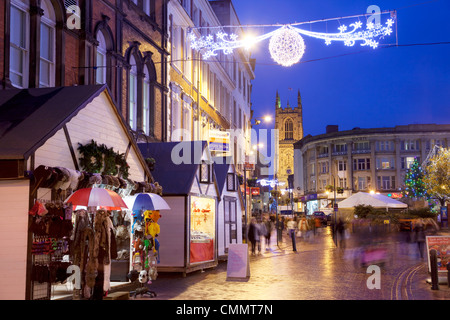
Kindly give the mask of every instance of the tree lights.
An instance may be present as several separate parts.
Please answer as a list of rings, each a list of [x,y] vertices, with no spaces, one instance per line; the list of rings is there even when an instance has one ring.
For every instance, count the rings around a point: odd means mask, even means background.
[[[427,189],[424,180],[424,172],[416,158],[412,164],[410,168],[406,173],[404,182],[405,186],[404,193],[406,197],[411,198],[423,198],[427,197]]]
[[[269,51],[273,60],[279,64],[287,67],[299,62],[305,51],[305,44],[302,35],[324,40],[326,45],[330,45],[333,42],[341,42],[348,46],[353,46],[358,42],[362,46],[368,46],[374,49],[378,47],[380,40],[392,34],[395,16],[394,11],[384,24],[377,22],[375,23],[368,19],[364,30],[362,21],[356,21],[348,26],[343,24],[338,27],[338,32],[332,33],[316,32],[305,30],[295,26],[299,24],[276,25],[277,29],[268,33],[255,37],[249,37],[238,40],[239,36],[234,33],[228,34],[222,31],[218,32],[214,35],[210,34],[202,36],[197,36],[193,28],[190,32],[188,36],[191,42],[191,48],[202,52],[204,60],[217,55],[220,50],[225,54],[231,54],[235,48],[248,48],[252,45],[270,38],[269,47]]]

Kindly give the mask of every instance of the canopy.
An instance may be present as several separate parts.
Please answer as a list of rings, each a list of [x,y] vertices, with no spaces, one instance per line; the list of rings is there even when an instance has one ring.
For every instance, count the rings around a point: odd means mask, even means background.
[[[380,194],[371,194],[363,192],[359,192],[354,194],[348,198],[338,203],[339,208],[352,208],[359,205],[369,205],[375,208],[407,208],[407,204],[401,202]]]

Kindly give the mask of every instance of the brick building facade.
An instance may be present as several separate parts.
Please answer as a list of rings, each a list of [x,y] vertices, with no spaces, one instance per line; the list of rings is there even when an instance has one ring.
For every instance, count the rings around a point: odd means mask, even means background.
[[[144,132],[147,139],[161,141],[166,140],[167,77],[166,70],[169,53],[166,48],[166,0],[4,0],[0,2],[0,69],[1,89],[20,88],[53,87],[107,83],[115,104],[132,130],[141,136]]]

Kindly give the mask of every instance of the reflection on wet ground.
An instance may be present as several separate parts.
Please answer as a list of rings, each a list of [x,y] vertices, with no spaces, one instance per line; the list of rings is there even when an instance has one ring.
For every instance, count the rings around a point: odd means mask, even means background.
[[[426,259],[421,258],[417,245],[408,233],[371,229],[351,230],[348,236],[336,241],[343,246],[336,247],[330,227],[325,227],[296,239],[297,252],[293,252],[291,239],[284,235],[282,242],[277,246],[275,235],[268,251],[262,242],[262,254],[250,255],[250,278],[246,281],[226,281],[226,262],[221,263],[216,268],[192,273],[184,277],[180,274],[163,273],[151,284],[150,289],[157,292],[156,300],[308,300],[380,300],[403,299],[439,299],[435,292],[431,292],[430,287],[424,280],[427,276]],[[380,266],[380,289],[369,289],[368,278],[372,275],[367,268],[370,264]],[[137,296],[137,299],[148,299]]]

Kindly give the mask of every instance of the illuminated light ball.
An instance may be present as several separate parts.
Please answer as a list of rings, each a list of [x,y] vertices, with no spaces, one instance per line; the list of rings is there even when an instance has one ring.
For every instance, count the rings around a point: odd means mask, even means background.
[[[273,60],[279,64],[283,66],[288,67],[299,62],[303,55],[305,51],[305,46],[303,38],[294,30],[290,27],[284,27],[275,32],[275,34],[270,38],[269,49],[270,53]]]

